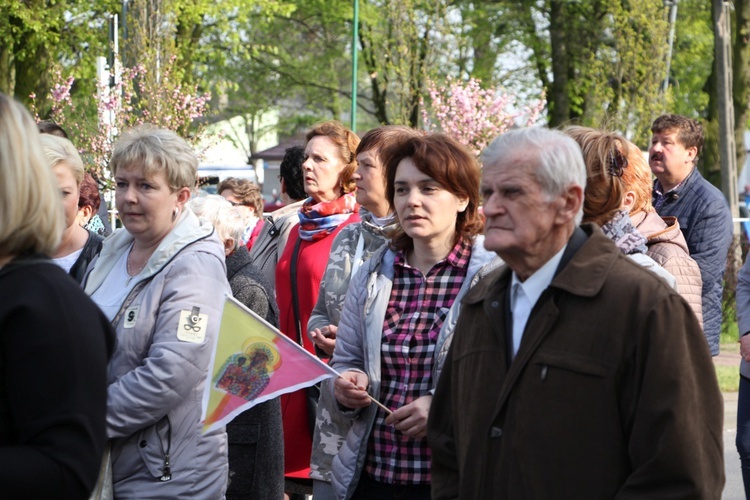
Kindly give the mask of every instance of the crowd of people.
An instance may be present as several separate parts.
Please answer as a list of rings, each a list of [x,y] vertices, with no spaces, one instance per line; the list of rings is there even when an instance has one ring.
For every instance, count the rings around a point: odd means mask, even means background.
[[[539,127],[512,130],[496,138],[479,157],[449,136],[398,126],[378,126],[360,137],[335,120],[312,126],[304,144],[288,149],[279,169],[283,207],[264,217],[261,187],[246,179],[223,179],[214,196],[196,193],[198,160],[191,146],[174,132],[145,125],[124,132],[116,141],[109,165],[120,229],[112,231],[97,214],[103,205],[97,183],[65,131],[49,122],[36,123],[20,104],[0,93],[0,409],[0,491],[14,498],[114,498],[287,499],[508,498],[720,497],[724,484],[723,405],[711,357],[718,355],[723,275],[732,238],[732,217],[725,199],[695,168],[704,142],[700,123],[674,114],[655,119],[647,160],[638,147],[617,133],[573,125],[557,131]],[[226,296],[232,296],[339,373],[340,377],[257,404],[223,427],[204,432],[200,417],[207,374]],[[746,490],[750,499],[750,335],[750,262],[739,275],[737,305],[742,357],[737,443]]]

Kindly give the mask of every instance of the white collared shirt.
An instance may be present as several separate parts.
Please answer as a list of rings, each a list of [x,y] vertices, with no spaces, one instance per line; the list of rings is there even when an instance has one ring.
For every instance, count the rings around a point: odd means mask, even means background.
[[[563,254],[567,246],[567,243],[550,259],[522,283],[515,272],[512,273],[511,290],[511,309],[513,321],[513,358],[517,354],[524,331],[531,311],[541,295],[550,284],[554,276]]]

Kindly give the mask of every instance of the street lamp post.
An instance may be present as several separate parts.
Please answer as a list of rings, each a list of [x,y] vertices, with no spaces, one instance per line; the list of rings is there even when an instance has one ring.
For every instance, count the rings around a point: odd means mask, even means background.
[[[353,22],[352,45],[352,94],[351,101],[350,124],[350,129],[356,133],[357,90],[358,55],[358,34],[359,0],[353,0]]]

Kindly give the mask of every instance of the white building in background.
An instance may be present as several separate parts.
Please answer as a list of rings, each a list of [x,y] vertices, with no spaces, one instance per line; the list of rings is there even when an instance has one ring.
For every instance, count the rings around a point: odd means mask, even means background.
[[[207,191],[212,191],[220,181],[228,177],[248,178],[262,186],[266,179],[263,162],[253,159],[252,163],[248,164],[250,153],[248,144],[249,140],[246,131],[246,122],[245,117],[238,115],[229,119],[206,126],[204,139],[200,143],[198,147],[200,162],[198,176],[203,179],[204,187]],[[256,151],[266,149],[278,143],[276,128],[278,121],[278,113],[274,112],[264,113],[254,128],[260,131],[256,146]]]
[[[253,155],[253,161],[261,163],[265,178],[263,185],[262,191],[264,198],[268,201],[276,200],[280,194],[280,183],[278,178],[280,171],[280,165],[287,149],[294,146],[305,146],[306,141],[304,136],[289,138],[264,150],[260,150]]]

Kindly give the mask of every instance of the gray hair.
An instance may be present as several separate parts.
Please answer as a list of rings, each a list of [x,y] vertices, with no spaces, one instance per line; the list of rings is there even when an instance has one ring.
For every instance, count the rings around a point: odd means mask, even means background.
[[[485,169],[512,162],[522,162],[526,164],[534,160],[534,175],[541,189],[550,199],[564,194],[570,185],[579,185],[583,191],[586,185],[587,173],[581,150],[576,141],[562,132],[541,127],[533,127],[509,131],[499,136],[482,152],[481,159]],[[583,203],[580,211],[576,216],[575,223],[580,225],[583,215]]]
[[[197,216],[205,219],[213,225],[220,240],[223,242],[230,238],[234,239],[234,247],[232,251],[236,251],[242,243],[241,239],[248,222],[242,212],[235,207],[223,197],[218,195],[207,195],[193,198],[186,204]]]
[[[142,165],[145,175],[153,175],[159,172],[164,172],[168,180],[170,187],[173,192],[186,187],[192,190],[195,186],[199,160],[190,145],[173,131],[165,129],[160,129],[148,124],[144,124],[125,132],[115,143],[109,166],[112,174],[116,175],[119,168],[127,169],[135,165]]]

